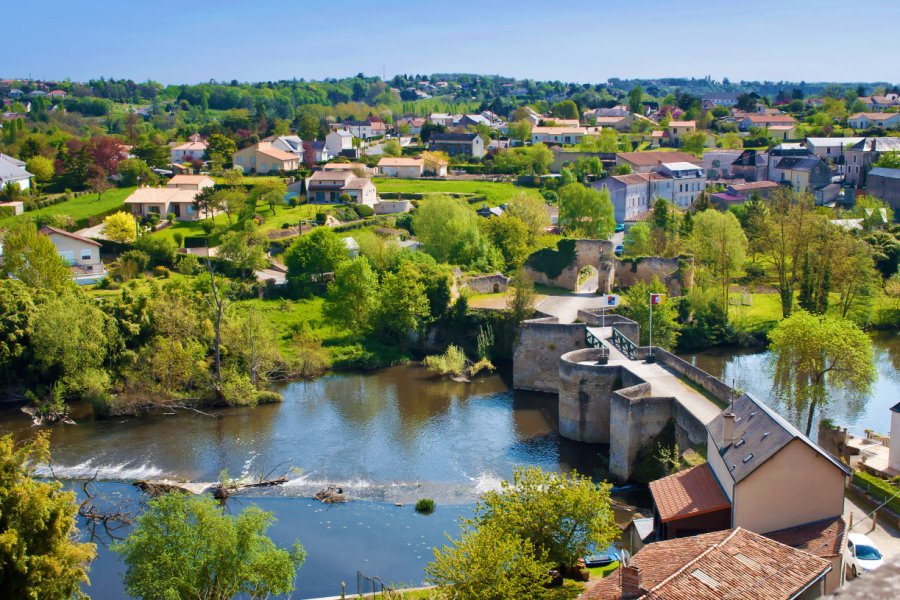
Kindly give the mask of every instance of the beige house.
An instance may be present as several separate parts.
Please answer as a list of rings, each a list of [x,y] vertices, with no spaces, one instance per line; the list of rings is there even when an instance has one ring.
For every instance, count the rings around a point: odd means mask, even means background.
[[[599,135],[602,127],[585,127],[575,126],[559,127],[555,126],[553,127],[536,127],[532,128],[531,143],[534,144],[540,143],[551,144],[574,145],[581,143],[582,138],[586,135]]]
[[[198,139],[195,141],[190,141],[174,146],[170,151],[171,162],[175,163],[190,162],[196,160],[203,160],[205,156],[208,146],[204,141]]]
[[[375,186],[369,178],[356,176],[352,171],[316,171],[307,181],[308,198],[311,202],[330,203],[341,202],[341,197],[345,195],[350,196],[352,203],[363,204],[374,207],[378,200]]]
[[[38,232],[49,237],[56,247],[59,255],[70,267],[73,277],[79,285],[96,283],[105,278],[108,274],[100,258],[100,252],[101,244],[95,241],[64,230],[45,225]]]
[[[204,175],[175,175],[167,182],[166,187],[187,190],[200,191],[205,188],[214,186],[215,182],[211,177]]]
[[[397,158],[389,157],[385,157],[380,159],[377,165],[377,173],[384,177],[393,177],[410,179],[422,177],[424,173],[425,163],[424,159],[420,158],[401,157]]]
[[[165,220],[169,214],[173,214],[177,221],[196,221],[203,217],[194,202],[198,193],[197,191],[174,188],[158,188],[144,187],[136,190],[123,202],[131,208],[132,214],[137,218],[148,216],[155,214]]]
[[[677,145],[681,143],[682,139],[685,135],[696,133],[696,121],[681,121],[673,120],[669,122],[668,131],[670,141]]]
[[[900,113],[889,113],[873,112],[871,113],[857,113],[848,117],[848,125],[854,129],[867,129],[871,128],[894,129],[900,128]]]
[[[297,170],[300,164],[297,156],[274,147],[271,142],[260,142],[255,145],[239,150],[232,155],[233,164],[242,168],[245,173],[255,173],[262,174]]]

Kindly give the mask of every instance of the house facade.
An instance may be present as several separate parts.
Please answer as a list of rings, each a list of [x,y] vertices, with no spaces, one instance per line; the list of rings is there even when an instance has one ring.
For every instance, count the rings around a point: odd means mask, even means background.
[[[215,186],[215,182],[211,177],[204,175],[174,175],[166,184],[166,188],[173,188],[185,190],[191,190],[198,192],[206,188]]]
[[[304,157],[304,152],[303,141],[299,136],[293,135],[282,135],[271,139],[272,147],[295,156],[299,162],[302,162]]]
[[[95,241],[64,230],[45,225],[38,231],[50,239],[56,248],[59,255],[70,268],[73,277],[79,285],[96,283],[107,276],[107,272],[100,258],[100,252],[101,244]]]
[[[172,163],[192,162],[195,160],[204,160],[208,146],[204,141],[189,141],[171,148],[170,157]]]
[[[430,136],[430,149],[433,151],[442,151],[452,156],[457,155],[469,156],[477,158],[482,158],[485,154],[485,143],[483,138],[479,134],[471,133],[435,133]]]
[[[297,156],[274,147],[272,142],[260,142],[252,146],[239,150],[232,155],[233,164],[242,168],[244,172],[262,174],[277,172],[292,171],[299,169],[300,163]]]
[[[585,135],[599,135],[601,128],[597,127],[563,126],[552,126],[548,127],[535,127],[532,129],[531,142],[533,144],[541,143],[563,145],[574,145],[579,144]]]
[[[665,162],[653,170],[672,180],[672,201],[679,208],[686,209],[693,205],[696,198],[706,187],[706,175],[703,168],[689,162]]]
[[[845,164],[845,156],[846,150],[864,139],[861,137],[842,137],[828,138],[810,137],[806,139],[805,143],[809,153],[822,159],[840,165]]]
[[[20,190],[24,191],[30,189],[33,175],[25,169],[26,163],[10,156],[0,153],[0,189],[11,183],[13,185],[18,186]]]
[[[848,117],[848,124],[851,128],[858,129],[865,129],[876,128],[889,130],[900,128],[900,113],[870,112],[872,113],[857,113]]]
[[[346,153],[353,153],[354,149],[353,134],[346,130],[340,129],[330,132],[325,139],[325,146],[328,152],[332,156],[339,156]]]
[[[831,172],[822,160],[817,157],[784,157],[776,163],[773,171],[772,180],[783,185],[788,185],[798,193],[813,192],[831,184]]]
[[[423,158],[386,157],[379,160],[376,169],[378,174],[384,177],[393,177],[410,179],[422,177],[424,173],[425,163]]]
[[[867,175],[866,194],[875,197],[889,204],[894,211],[900,210],[900,169],[895,169],[880,167],[876,167],[871,169]]]
[[[696,132],[696,121],[676,121],[674,120],[669,122],[668,129],[668,134],[670,141],[676,145],[680,145],[684,136],[691,134]]]
[[[698,167],[702,164],[700,159],[691,154],[679,151],[673,152],[649,151],[651,152],[625,152],[616,154],[616,166],[628,165],[633,172],[646,173],[650,172],[660,165],[666,162],[686,162],[691,163]]]
[[[767,128],[773,126],[796,125],[796,120],[789,115],[781,114],[751,114],[743,117],[739,122],[739,128],[743,131],[747,131],[753,128]]]
[[[657,197],[661,197],[671,201],[673,197],[673,180],[658,173],[633,173],[626,175],[616,175],[608,177],[593,183],[592,187],[598,190],[607,189],[614,208],[614,216],[617,223],[622,223],[634,221],[649,211]]]
[[[352,202],[358,204],[365,204],[373,208],[378,201],[376,188],[369,178],[356,176],[352,171],[323,170],[313,173],[307,181],[307,189],[308,197],[311,202],[328,203],[337,203],[342,201],[341,196],[350,196]]]

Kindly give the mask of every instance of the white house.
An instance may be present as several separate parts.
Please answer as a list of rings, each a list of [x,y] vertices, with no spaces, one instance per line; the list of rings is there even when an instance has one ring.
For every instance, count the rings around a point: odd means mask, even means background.
[[[299,136],[293,135],[282,135],[271,139],[272,147],[297,156],[297,160],[302,162],[304,153],[302,140]]]
[[[4,154],[0,153],[0,190],[9,183],[16,185],[23,191],[30,188],[30,182],[33,175],[25,169],[25,162]]]
[[[190,162],[196,160],[203,160],[208,147],[206,143],[202,141],[190,141],[171,148],[170,154],[172,163],[177,163]]]
[[[95,284],[106,276],[107,272],[100,258],[100,252],[101,244],[95,241],[64,230],[45,225],[38,231],[50,239],[56,247],[59,255],[70,268],[73,277],[78,284]]]
[[[364,204],[374,207],[378,200],[375,186],[369,178],[356,176],[352,171],[322,170],[314,173],[307,181],[307,189],[308,197],[311,202],[332,203],[340,202],[343,195],[348,195],[353,203]]]
[[[689,208],[700,193],[706,189],[706,176],[703,168],[689,162],[674,162],[672,163],[663,163],[653,170],[673,179],[672,200],[677,207],[684,209]]]
[[[344,151],[354,149],[353,142],[354,137],[352,133],[346,130],[341,129],[333,131],[326,136],[325,145],[328,152],[331,156],[338,156]]]
[[[532,129],[531,144],[544,143],[548,143],[568,145],[574,145],[579,144],[585,135],[599,135],[602,127],[553,127],[535,127]]]
[[[433,124],[442,126],[447,127],[452,127],[456,119],[455,115],[450,114],[446,113],[433,113],[429,115],[428,120]]]
[[[895,129],[900,127],[900,113],[870,112],[872,113],[857,113],[848,117],[848,124],[851,128],[858,129],[880,128],[883,129]]]
[[[385,157],[380,159],[377,165],[377,170],[378,174],[384,177],[393,177],[410,179],[423,177],[425,165],[425,160],[421,158],[403,157]]]

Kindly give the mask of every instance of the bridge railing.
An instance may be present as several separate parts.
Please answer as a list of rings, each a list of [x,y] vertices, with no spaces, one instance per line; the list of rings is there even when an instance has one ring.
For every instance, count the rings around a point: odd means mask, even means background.
[[[637,356],[637,350],[638,346],[630,339],[615,327],[612,327],[612,335],[611,340],[613,345],[631,360],[635,360]]]
[[[594,334],[590,329],[586,327],[585,330],[585,341],[587,347],[598,348],[603,348],[602,341],[597,337]]]

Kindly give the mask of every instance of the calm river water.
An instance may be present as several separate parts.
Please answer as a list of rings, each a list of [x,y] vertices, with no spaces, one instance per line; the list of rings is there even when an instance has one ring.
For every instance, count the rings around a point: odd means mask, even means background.
[[[251,409],[218,410],[214,418],[187,411],[138,419],[93,421],[87,408],[77,415],[78,425],[52,428],[53,474],[64,479],[82,479],[98,474],[97,488],[108,501],[138,504],[141,498],[128,483],[136,479],[159,478],[216,481],[224,468],[230,476],[280,474],[296,467],[287,486],[229,500],[229,509],[236,512],[251,502],[275,513],[279,520],[269,533],[279,543],[303,542],[309,559],[300,571],[297,598],[310,598],[340,593],[340,581],[348,582],[348,592],[356,592],[357,571],[379,576],[386,582],[420,584],[424,565],[432,558],[431,547],[445,543],[444,531],[457,536],[459,515],[469,515],[476,497],[512,474],[515,465],[536,465],[545,469],[576,470],[599,479],[605,478],[606,448],[569,442],[558,435],[556,398],[552,396],[512,392],[508,380],[497,374],[467,384],[434,378],[418,367],[399,367],[368,374],[343,373],[281,387],[285,402]],[[898,401],[900,342],[897,335],[878,335],[876,341],[879,378],[870,395],[862,399],[838,395],[823,412],[835,422],[860,430],[867,427],[886,432],[889,422],[888,408]],[[796,424],[804,418],[772,393],[767,354],[715,350],[685,358],[769,402]],[[120,562],[103,546],[91,570],[92,586],[85,589],[95,598],[123,598]],[[358,502],[328,507],[307,498],[326,484],[342,485]],[[14,407],[0,408],[0,433],[29,431],[31,422]],[[411,505],[420,497],[434,497],[439,509],[431,516],[415,515]]]

